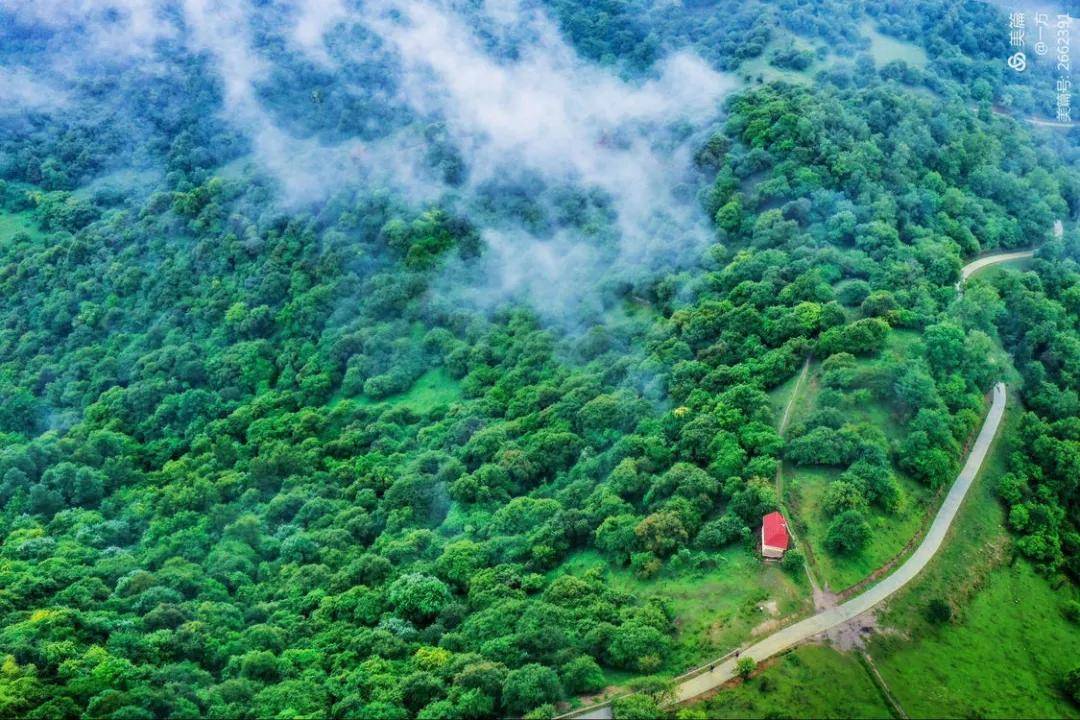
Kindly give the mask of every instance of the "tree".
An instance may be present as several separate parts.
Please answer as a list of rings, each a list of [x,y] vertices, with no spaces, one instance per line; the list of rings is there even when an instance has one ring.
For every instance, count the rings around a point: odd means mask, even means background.
[[[614,720],[653,720],[664,717],[665,713],[654,698],[644,693],[635,693],[630,695],[619,697],[612,701],[612,713]]]
[[[635,527],[634,532],[640,544],[647,549],[661,557],[666,557],[685,544],[688,539],[688,534],[682,521],[676,513],[669,511],[660,511],[646,517]]]
[[[398,613],[407,619],[423,622],[429,620],[436,615],[450,602],[451,596],[448,587],[438,578],[420,573],[409,573],[397,579],[389,588],[389,601]]]
[[[649,665],[654,663],[657,658],[661,659],[666,655],[668,647],[668,638],[654,626],[635,621],[622,623],[614,632],[608,651],[608,659],[612,665],[622,668],[638,670],[648,669]]]
[[[837,480],[830,483],[822,499],[822,509],[827,517],[833,517],[849,510],[865,511],[867,507],[867,501],[861,489],[854,484],[843,480]]]
[[[803,572],[805,561],[804,553],[797,548],[791,548],[785,552],[783,559],[781,561],[781,567],[790,574],[798,576]]]
[[[564,665],[559,674],[564,688],[570,693],[582,693],[595,691],[601,689],[605,684],[604,674],[600,667],[592,657],[586,656],[578,656]]]
[[[545,703],[552,703],[561,698],[563,691],[557,674],[551,668],[535,663],[531,663],[509,672],[502,686],[502,704],[506,711],[518,717]]]
[[[835,518],[828,526],[825,542],[828,549],[837,554],[854,554],[864,547],[870,536],[870,528],[862,512],[855,510],[847,510]]]

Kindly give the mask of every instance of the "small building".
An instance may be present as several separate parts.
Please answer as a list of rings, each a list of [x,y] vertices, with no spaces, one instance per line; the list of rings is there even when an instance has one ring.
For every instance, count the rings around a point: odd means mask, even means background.
[[[789,546],[790,538],[786,521],[780,512],[774,511],[764,516],[761,534],[761,550],[763,557],[777,559],[782,557]]]

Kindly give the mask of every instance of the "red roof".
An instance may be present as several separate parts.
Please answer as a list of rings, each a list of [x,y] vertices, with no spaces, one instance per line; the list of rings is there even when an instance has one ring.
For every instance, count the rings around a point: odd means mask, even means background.
[[[789,543],[789,536],[786,521],[780,512],[775,511],[764,516],[763,521],[763,544],[768,546],[786,550]]]

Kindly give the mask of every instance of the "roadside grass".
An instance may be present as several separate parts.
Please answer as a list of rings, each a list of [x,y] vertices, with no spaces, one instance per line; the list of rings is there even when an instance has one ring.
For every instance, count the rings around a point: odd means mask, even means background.
[[[822,645],[805,645],[785,654],[750,680],[728,688],[694,707],[708,718],[891,718],[888,706],[855,655],[842,653]]]
[[[1025,560],[1015,557],[1004,524],[1004,511],[992,491],[996,480],[1003,472],[1022,409],[1011,400],[1000,433],[941,550],[922,574],[887,603],[881,617],[882,626],[903,629],[902,633],[887,631],[871,641],[870,651],[883,677],[904,709],[913,716],[984,717],[1079,717],[1080,711],[1063,697],[1058,686],[1062,674],[1078,663],[1076,648],[1080,647],[1080,629],[1062,615],[1062,603],[1079,595],[1069,583],[1056,584],[1041,576]],[[931,624],[924,615],[930,600],[943,599],[953,608],[953,621],[940,627]]]
[[[746,548],[732,547],[711,555],[718,565],[713,569],[671,568],[672,559],[656,577],[645,580],[638,578],[630,569],[612,568],[603,556],[592,550],[575,553],[551,577],[564,573],[580,574],[591,568],[601,568],[609,585],[619,591],[632,594],[644,602],[653,597],[667,598],[675,616],[676,631],[672,651],[658,672],[675,675],[681,674],[728,652],[742,644],[759,628],[758,636],[776,621],[812,610],[805,575],[789,576],[776,564],[766,564]],[[616,683],[633,676],[625,673],[607,672],[608,683]],[[776,603],[776,616],[760,606],[771,601]]]
[[[992,284],[1000,276],[1012,271],[1017,272],[1024,272],[1031,268],[1034,262],[1034,258],[1020,258],[991,265],[980,270],[971,276],[968,281],[969,286],[975,277],[987,283]]]
[[[957,622],[930,632],[913,642],[888,637],[875,642],[874,659],[897,700],[912,716],[957,717],[1080,717],[1080,710],[1065,698],[1058,686],[1065,671],[1079,664],[1076,651],[1080,646],[1080,629],[1063,617],[1060,605],[1070,591],[1056,590],[1026,562],[1018,559],[1014,564],[993,570],[983,581],[981,590],[970,600]]]

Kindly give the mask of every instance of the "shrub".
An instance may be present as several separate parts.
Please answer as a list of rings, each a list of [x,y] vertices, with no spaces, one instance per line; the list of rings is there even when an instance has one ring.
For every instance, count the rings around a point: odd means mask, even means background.
[[[744,656],[739,659],[736,663],[736,673],[741,677],[745,679],[749,677],[757,667],[757,662],[752,657]]]
[[[781,562],[782,569],[792,575],[796,575],[802,572],[805,561],[804,554],[798,548],[792,548],[786,552]]]
[[[931,623],[938,624],[943,624],[949,622],[952,617],[952,609],[948,602],[940,598],[934,598],[928,604],[926,610],[926,617]]]
[[[825,544],[829,550],[838,554],[852,554],[861,550],[869,539],[871,530],[863,514],[856,510],[848,510],[839,515],[828,527]]]

